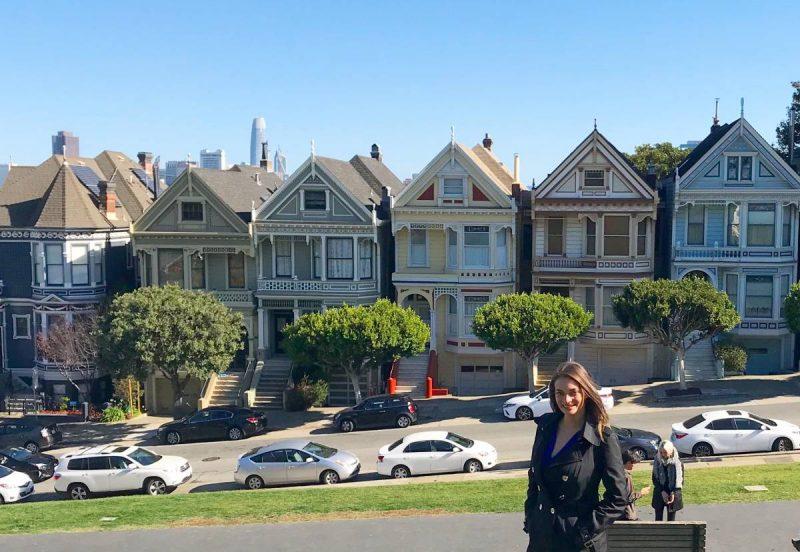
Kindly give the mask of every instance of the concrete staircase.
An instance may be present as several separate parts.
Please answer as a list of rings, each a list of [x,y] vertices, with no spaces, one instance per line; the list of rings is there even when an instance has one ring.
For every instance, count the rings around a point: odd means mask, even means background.
[[[271,358],[266,360],[257,385],[256,390],[253,408],[261,410],[270,410],[283,409],[283,395],[291,370],[291,361],[287,358]]]
[[[548,385],[558,366],[567,360],[567,344],[565,344],[552,353],[540,356],[538,360],[538,370],[536,384],[537,388]]]
[[[244,372],[225,372],[218,375],[210,400],[209,406],[239,405],[240,401],[242,381],[244,377]]]
[[[718,379],[717,362],[714,353],[712,344],[710,339],[706,339],[697,343],[688,350],[685,358],[686,378],[687,382]],[[678,373],[677,366],[675,372]]]
[[[397,379],[396,394],[407,394],[414,398],[424,398],[426,393],[426,385],[429,356],[429,352],[424,353],[413,357],[403,358],[399,361],[397,369]]]

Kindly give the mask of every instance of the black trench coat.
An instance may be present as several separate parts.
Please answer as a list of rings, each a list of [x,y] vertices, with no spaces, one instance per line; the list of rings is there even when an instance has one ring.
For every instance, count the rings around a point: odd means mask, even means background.
[[[596,427],[587,421],[582,435],[569,452],[561,455],[545,469],[541,468],[543,456],[563,414],[551,413],[536,419],[538,427],[532,452],[527,499],[525,503],[525,525],[530,537],[529,552],[572,552],[586,549],[598,552],[607,552],[606,528],[623,515],[627,504],[626,480],[617,436],[606,427],[602,441]],[[601,501],[597,493],[601,479],[606,490]],[[593,547],[583,548],[590,541]]]

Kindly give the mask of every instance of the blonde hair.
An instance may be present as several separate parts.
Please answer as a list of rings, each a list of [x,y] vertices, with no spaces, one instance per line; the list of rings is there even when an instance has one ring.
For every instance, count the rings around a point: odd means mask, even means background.
[[[659,444],[658,448],[659,452],[664,451],[667,453],[669,457],[674,457],[676,450],[672,442],[668,440],[662,440]]]
[[[575,382],[581,390],[584,397],[584,407],[586,411],[588,420],[597,427],[599,438],[604,441],[604,431],[609,425],[609,418],[597,389],[597,385],[585,367],[578,362],[568,361],[561,364],[556,371],[549,384],[549,393],[550,401],[553,412],[559,412],[560,408],[556,400],[555,383],[562,378],[568,378]]]

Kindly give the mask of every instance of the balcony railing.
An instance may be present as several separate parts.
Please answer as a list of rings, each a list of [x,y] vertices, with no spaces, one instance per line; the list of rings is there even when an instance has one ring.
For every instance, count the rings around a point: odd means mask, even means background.
[[[64,297],[82,297],[86,296],[91,297],[106,294],[106,285],[84,286],[69,287],[61,286],[51,286],[35,285],[31,287],[33,296],[41,297],[45,297],[50,295],[54,295]]]
[[[352,281],[353,280],[290,280],[259,278],[257,290],[261,294],[309,293],[318,293],[322,292],[339,293],[354,293],[376,291],[377,285],[375,280]]]
[[[541,270],[564,271],[606,271],[613,272],[622,270],[632,272],[646,272],[651,271],[653,267],[652,260],[648,258],[577,257],[534,257],[534,268]]]
[[[224,303],[251,303],[253,300],[253,292],[250,290],[215,290],[211,293]]]
[[[743,248],[735,247],[693,246],[679,246],[674,248],[673,253],[675,260],[733,260],[752,259],[758,262],[790,262],[795,256],[793,248],[747,247]]]

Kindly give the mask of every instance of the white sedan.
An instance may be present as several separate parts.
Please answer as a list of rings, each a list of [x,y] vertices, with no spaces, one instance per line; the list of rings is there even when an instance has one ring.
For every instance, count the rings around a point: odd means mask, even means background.
[[[763,418],[742,410],[720,410],[707,412],[673,425],[670,439],[679,453],[701,457],[716,454],[770,451],[787,451],[800,448],[800,427],[785,421]]]
[[[497,450],[486,442],[474,441],[453,433],[440,431],[414,433],[380,449],[377,464],[377,472],[382,475],[397,478],[404,478],[414,475],[464,471],[470,473],[476,473],[495,466],[497,462]]]
[[[512,397],[503,404],[502,409],[503,414],[506,418],[520,420],[530,420],[552,412],[548,386],[541,389],[524,395]],[[607,411],[614,407],[613,391],[611,387],[601,387],[598,392]]]

